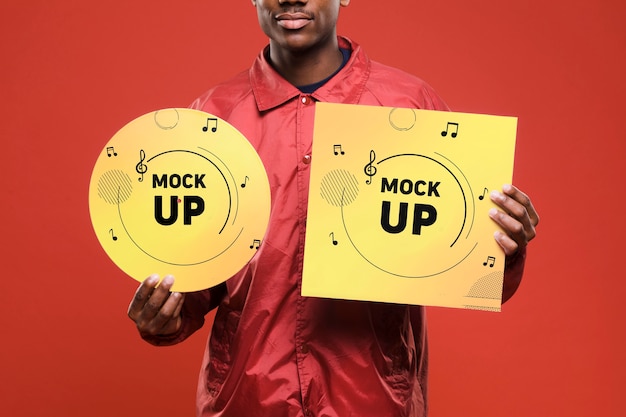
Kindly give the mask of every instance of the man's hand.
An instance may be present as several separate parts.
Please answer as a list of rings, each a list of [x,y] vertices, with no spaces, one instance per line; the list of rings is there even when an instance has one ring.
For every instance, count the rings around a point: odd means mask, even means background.
[[[504,232],[499,231],[495,233],[494,237],[507,256],[512,255],[524,248],[536,235],[535,229],[539,221],[539,217],[533,206],[532,202],[528,196],[512,185],[503,185],[502,192],[492,191],[490,195],[491,200],[500,207],[501,211],[494,208],[489,211],[489,216],[502,228]]]
[[[138,288],[128,308],[128,315],[136,324],[139,331],[142,336],[151,336],[168,335],[176,333],[180,329],[182,322],[181,315],[180,315],[184,300],[184,294],[169,291],[174,281],[174,277],[167,275],[157,287],[160,278],[156,275],[152,275],[142,282]]]

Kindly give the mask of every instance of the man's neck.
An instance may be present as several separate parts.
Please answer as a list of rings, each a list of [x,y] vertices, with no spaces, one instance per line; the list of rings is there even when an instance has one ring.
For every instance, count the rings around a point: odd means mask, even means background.
[[[337,44],[335,43],[318,50],[296,51],[286,51],[285,49],[275,48],[270,44],[270,60],[275,68],[287,81],[296,86],[312,84],[320,81],[330,76],[341,66],[343,58]]]

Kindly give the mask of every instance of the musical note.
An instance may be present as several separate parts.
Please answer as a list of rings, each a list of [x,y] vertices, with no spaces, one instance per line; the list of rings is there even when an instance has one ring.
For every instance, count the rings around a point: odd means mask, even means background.
[[[148,169],[147,165],[142,162],[145,160],[145,153],[143,149],[141,149],[140,152],[140,160],[136,166],[136,172],[142,175],[137,179],[142,183],[144,174],[146,173]]]
[[[486,261],[484,263],[483,261],[483,266],[487,266],[489,263],[489,267],[494,267],[495,262],[496,258],[492,256],[488,256]]]
[[[259,239],[254,239],[252,244],[250,245],[250,249],[259,249],[261,242]]]
[[[111,146],[106,148],[107,156],[109,157],[113,156],[117,156],[117,154],[114,148],[114,147]]]
[[[250,177],[246,176],[245,175],[244,182],[240,184],[241,188],[245,188],[247,184],[247,182],[249,178]]]
[[[344,155],[345,153],[342,148],[342,145],[338,144],[334,144],[333,147],[334,155],[338,155],[339,154]]]
[[[458,131],[459,126],[458,123],[452,122],[448,122],[446,126],[446,130],[442,131],[440,135],[444,137],[447,136],[450,126],[452,126],[456,129],[452,132],[450,132],[450,136],[453,138],[456,138]]]
[[[214,132],[218,131],[217,130],[218,119],[216,118],[207,118],[207,124],[201,129],[205,132],[207,132],[209,128],[209,123],[212,122],[214,123],[214,126],[211,127],[211,131]]]
[[[488,190],[489,189],[485,188],[484,187],[483,194],[478,197],[479,200],[483,200],[485,196],[488,191]]]
[[[338,245],[338,241],[336,240],[335,240],[334,236],[334,232],[331,232],[329,235],[329,237],[331,237],[332,244],[334,245]]]
[[[115,235],[112,228],[109,231],[110,235],[111,233],[112,239],[113,241],[117,241],[118,238]]]
[[[366,184],[369,184],[368,185],[372,183],[372,177],[376,174],[377,170],[377,169],[373,164],[374,161],[376,156],[374,150],[370,150],[370,160],[368,164],[364,167],[364,171],[367,176],[369,177],[367,181],[366,179]]]

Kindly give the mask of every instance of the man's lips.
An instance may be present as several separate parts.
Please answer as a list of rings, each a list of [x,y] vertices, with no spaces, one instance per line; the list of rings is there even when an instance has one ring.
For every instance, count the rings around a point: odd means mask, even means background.
[[[312,21],[312,17],[307,14],[299,12],[286,12],[280,13],[274,18],[277,20],[278,25],[286,29],[294,30],[301,29]]]

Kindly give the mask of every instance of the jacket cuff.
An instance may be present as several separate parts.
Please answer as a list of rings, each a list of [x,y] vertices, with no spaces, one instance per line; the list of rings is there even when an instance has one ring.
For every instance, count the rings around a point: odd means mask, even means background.
[[[509,300],[516,292],[521,282],[524,270],[526,255],[526,248],[523,248],[514,254],[506,257],[505,265],[502,300],[502,304]]]

